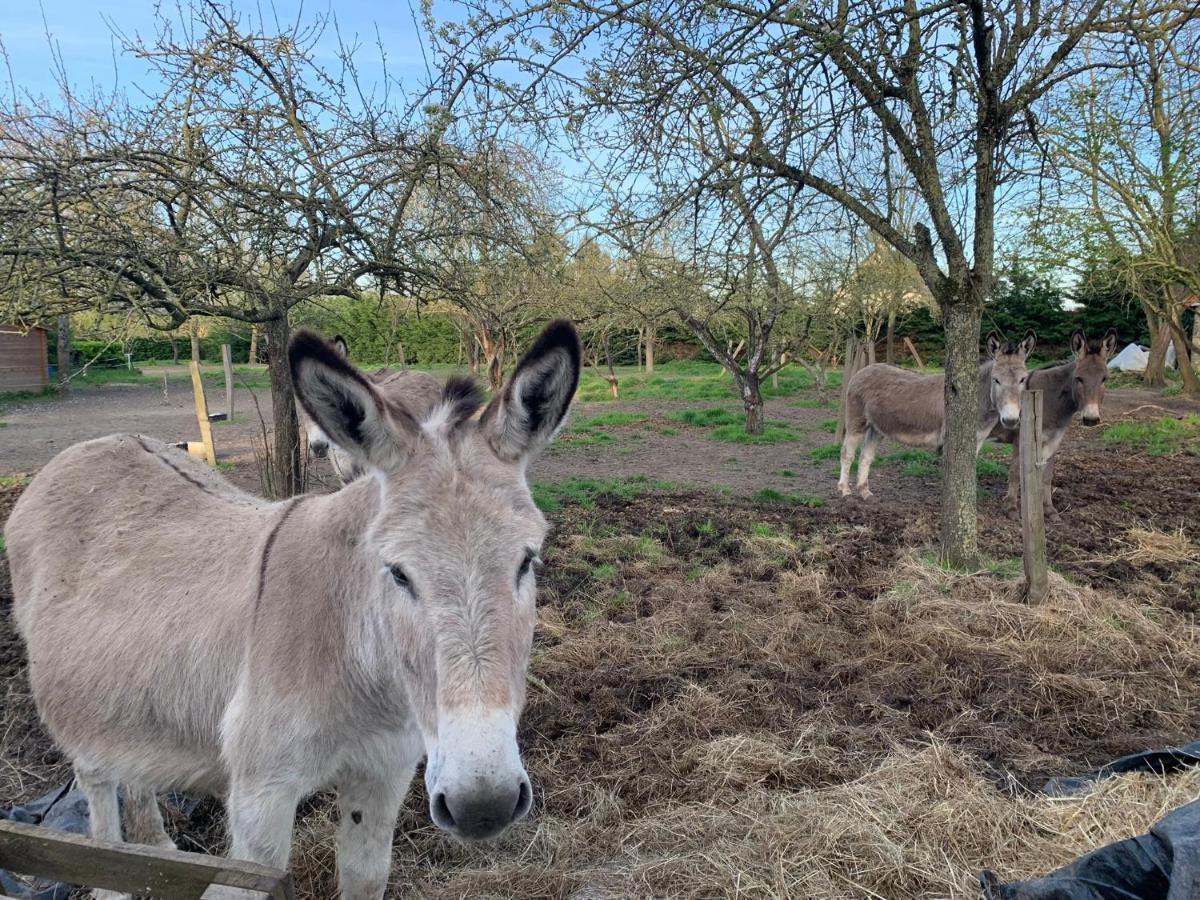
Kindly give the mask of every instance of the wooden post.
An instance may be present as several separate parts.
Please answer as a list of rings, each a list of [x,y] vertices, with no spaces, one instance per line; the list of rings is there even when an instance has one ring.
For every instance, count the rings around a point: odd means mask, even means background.
[[[838,421],[833,442],[840,445],[845,437],[845,421],[848,398],[848,389],[849,381],[855,373],[858,360],[859,352],[857,339],[852,335],[846,339],[846,349]]]
[[[211,425],[201,376],[199,363],[194,359],[190,365],[196,413],[207,462],[212,467],[216,467],[216,458],[212,435]]]
[[[1019,432],[1019,446],[1020,498],[1025,579],[1024,598],[1027,602],[1038,603],[1045,601],[1049,591],[1045,525],[1042,492],[1042,472],[1045,462],[1041,457],[1041,433],[1043,410],[1043,391],[1028,390],[1022,393]]]
[[[234,414],[234,402],[233,371],[231,353],[231,345],[226,343],[222,345],[222,357],[224,369],[226,402],[227,421],[233,422]]]
[[[925,366],[915,346],[909,337],[905,336],[903,340],[906,347],[912,356],[920,371],[924,371]]]
[[[294,892],[291,878],[282,871],[249,862],[134,844],[106,842],[16,822],[0,821],[0,866],[16,873],[139,895],[152,894],[165,900],[199,900],[213,884],[244,889],[259,897],[269,897],[273,900],[293,900]]]

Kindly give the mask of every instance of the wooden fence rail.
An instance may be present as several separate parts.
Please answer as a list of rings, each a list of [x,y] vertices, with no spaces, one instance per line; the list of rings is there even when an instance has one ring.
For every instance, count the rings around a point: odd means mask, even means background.
[[[295,900],[291,877],[279,870],[247,862],[133,844],[96,841],[86,837],[25,824],[0,820],[0,867],[18,874],[51,879],[72,884],[150,896],[164,900],[201,900],[208,888],[218,886],[246,889],[272,900]]]

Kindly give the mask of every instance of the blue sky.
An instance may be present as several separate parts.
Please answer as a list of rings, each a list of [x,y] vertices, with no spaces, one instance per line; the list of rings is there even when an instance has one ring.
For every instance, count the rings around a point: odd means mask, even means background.
[[[21,92],[50,96],[57,92],[52,65],[51,40],[58,49],[72,83],[79,88],[94,84],[100,87],[148,88],[145,63],[120,54],[109,23],[128,34],[151,38],[154,33],[154,0],[107,0],[102,4],[89,0],[6,0],[0,7],[0,34],[12,79]],[[423,78],[425,70],[414,12],[419,13],[419,1],[402,0],[319,0],[301,3],[296,0],[277,0],[273,3],[236,0],[233,8],[256,18],[260,14],[269,21],[294,22],[299,14],[306,21],[316,14],[333,12],[345,43],[362,45],[356,59],[365,82],[380,73],[376,33],[387,48],[389,74],[406,82]],[[330,29],[317,51],[333,60],[337,37]],[[437,3],[434,10],[441,16],[454,12],[449,4]],[[0,71],[0,86],[8,89],[9,73]],[[163,0],[163,11],[174,13],[174,2]]]

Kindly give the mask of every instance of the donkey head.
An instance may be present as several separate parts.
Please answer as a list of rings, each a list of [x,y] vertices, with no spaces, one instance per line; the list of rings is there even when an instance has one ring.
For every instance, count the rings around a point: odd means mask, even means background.
[[[990,388],[993,407],[998,411],[1001,423],[1007,428],[1014,428],[1018,425],[1020,410],[1020,396],[1027,378],[1026,360],[1035,345],[1036,339],[1035,333],[1030,329],[1020,342],[1005,341],[997,332],[991,332],[987,339],[987,352],[993,362],[991,374],[992,380]]]
[[[304,414],[304,407],[300,406],[306,434],[307,444],[315,457],[324,459],[332,449],[334,453],[334,468],[341,475],[342,467],[338,463],[347,463],[347,459],[338,460],[338,456],[348,456],[348,454],[339,454],[336,446],[331,446],[329,438],[313,418]],[[344,358],[348,358],[348,345],[345,339],[340,335],[336,335],[331,342],[335,350]]]
[[[1081,411],[1082,422],[1089,427],[1100,423],[1100,406],[1108,373],[1107,363],[1116,348],[1117,336],[1115,329],[1110,328],[1101,339],[1088,339],[1082,330],[1076,330],[1071,337],[1071,348],[1075,358],[1075,373],[1070,388],[1075,407]]]
[[[532,791],[516,745],[516,724],[524,706],[526,676],[535,618],[535,569],[547,527],[524,479],[527,463],[550,441],[566,415],[580,374],[580,344],[573,326],[560,320],[549,325],[517,367],[510,382],[485,408],[473,382],[452,378],[439,402],[421,421],[382,398],[373,385],[321,339],[305,332],[294,337],[289,357],[297,395],[309,413],[336,444],[354,455],[356,463],[373,475],[380,494],[377,513],[366,534],[364,552],[374,563],[370,617],[363,628],[384,633],[427,748],[426,780],[432,818],[439,827],[468,840],[493,836],[528,812]]]

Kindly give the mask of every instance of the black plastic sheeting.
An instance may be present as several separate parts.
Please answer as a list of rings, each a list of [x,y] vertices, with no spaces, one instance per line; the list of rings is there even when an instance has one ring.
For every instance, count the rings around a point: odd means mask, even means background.
[[[0,817],[12,821],[45,827],[69,833],[88,835],[90,827],[88,805],[85,795],[68,784],[56,789],[36,800],[6,811],[0,809]],[[0,893],[23,900],[67,900],[73,886],[64,883],[35,880],[30,884],[28,879],[21,880],[5,870],[0,870]],[[198,801],[172,793],[166,799],[167,806],[190,816],[198,806]]]
[[[1102,847],[1043,877],[1027,881],[1003,884],[988,870],[979,875],[985,900],[1198,900],[1200,896],[1200,799],[1178,808],[1158,822],[1149,833]],[[1166,774],[1200,763],[1200,741],[1182,747],[1144,752],[1121,758],[1092,773],[1079,777],[1051,779],[1042,792],[1052,796],[1068,796],[1082,792],[1098,779],[1131,772]]]

